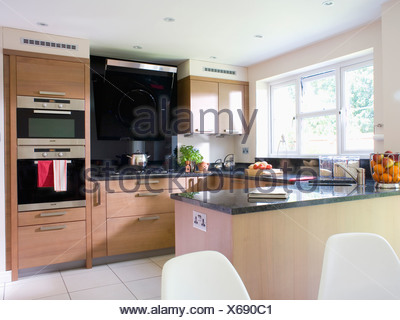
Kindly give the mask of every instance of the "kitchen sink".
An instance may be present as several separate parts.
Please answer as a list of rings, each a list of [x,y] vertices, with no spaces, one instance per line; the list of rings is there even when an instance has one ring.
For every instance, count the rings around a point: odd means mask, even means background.
[[[308,183],[312,185],[323,186],[351,186],[356,184],[357,183],[353,180],[345,179],[322,179],[320,180],[312,180],[308,182]]]

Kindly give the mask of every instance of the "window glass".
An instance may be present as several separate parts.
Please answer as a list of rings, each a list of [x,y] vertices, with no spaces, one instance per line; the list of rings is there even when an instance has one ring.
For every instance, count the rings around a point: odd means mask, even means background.
[[[370,65],[344,71],[344,107],[345,109],[343,114],[344,118],[344,147],[345,151],[358,151],[373,150],[374,112],[374,96],[373,73],[373,67]]]
[[[313,76],[302,79],[302,98],[301,109],[300,109],[302,113],[336,109],[336,81],[334,72],[329,72],[326,74],[319,75],[317,76]]]
[[[274,106],[272,114],[272,145],[273,153],[279,154],[283,154],[296,151],[296,123],[295,119],[296,115],[296,87],[294,83],[275,86],[271,88],[271,104]]]
[[[337,133],[336,128],[337,128],[335,115],[328,115],[324,116],[306,118],[302,119],[301,124],[301,138],[303,143],[301,145],[301,153],[309,155],[336,154],[337,150]]]

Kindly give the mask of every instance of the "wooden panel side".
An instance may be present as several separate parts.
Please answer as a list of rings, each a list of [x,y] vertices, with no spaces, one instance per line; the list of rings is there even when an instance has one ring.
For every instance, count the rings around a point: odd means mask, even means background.
[[[400,257],[400,235],[397,229],[400,219],[395,209],[400,206],[400,196],[342,202],[333,204],[320,205],[240,215],[234,216],[233,225],[233,245],[234,249],[233,258],[233,263],[244,282],[252,299],[316,299],[318,294],[325,244],[329,236],[337,233],[350,232],[370,232],[378,234],[387,239]]]
[[[232,254],[233,250],[232,245],[232,216],[224,213],[195,206],[179,201],[175,201],[175,255],[180,255],[191,252],[203,250],[215,250],[220,252],[225,255],[228,259],[232,261]],[[206,214],[207,226],[207,231],[200,230],[193,227],[193,211],[194,211]]]
[[[11,160],[10,155],[10,91],[10,55],[3,55],[3,63],[4,65],[3,70],[4,92],[4,148],[5,146],[4,154],[5,190],[5,216],[6,238],[6,270],[11,270],[11,187],[10,164]]]

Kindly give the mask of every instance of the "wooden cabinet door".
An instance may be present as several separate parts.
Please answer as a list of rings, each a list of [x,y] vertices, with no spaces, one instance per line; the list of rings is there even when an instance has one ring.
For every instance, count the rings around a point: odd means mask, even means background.
[[[246,117],[244,108],[245,104],[245,85],[235,84],[219,83],[219,133],[223,134],[227,134],[231,133],[236,134],[243,134],[243,126],[242,122]]]
[[[85,88],[84,75],[85,64],[78,62],[73,62],[39,58],[23,57],[19,56],[17,59],[17,95],[28,96],[48,96],[53,97],[83,99],[85,98],[84,92]]]
[[[192,132],[203,133],[215,133],[218,125],[218,82],[212,82],[195,80],[191,80],[191,87],[190,91],[191,97],[191,122]]]
[[[166,213],[152,216],[137,216],[108,219],[107,226],[107,239],[108,255],[114,255],[151,250],[174,247],[175,244],[174,213]]]

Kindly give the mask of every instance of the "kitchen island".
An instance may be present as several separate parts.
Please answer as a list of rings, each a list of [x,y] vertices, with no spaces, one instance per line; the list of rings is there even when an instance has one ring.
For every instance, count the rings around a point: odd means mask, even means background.
[[[372,182],[364,186],[313,186],[306,182],[297,182],[290,185],[263,188],[266,192],[271,188],[286,190],[290,196],[284,200],[262,200],[265,202],[249,202],[247,193],[242,190],[227,190],[181,193],[170,195],[175,200],[175,249],[176,255],[202,250],[216,250],[226,255],[233,264],[242,278],[252,299],[317,299],[325,243],[330,235],[345,232],[371,232],[379,234],[386,238],[398,254],[400,254],[400,218],[398,210],[400,206],[400,190],[376,189]],[[194,227],[196,217],[205,219],[202,230]]]

